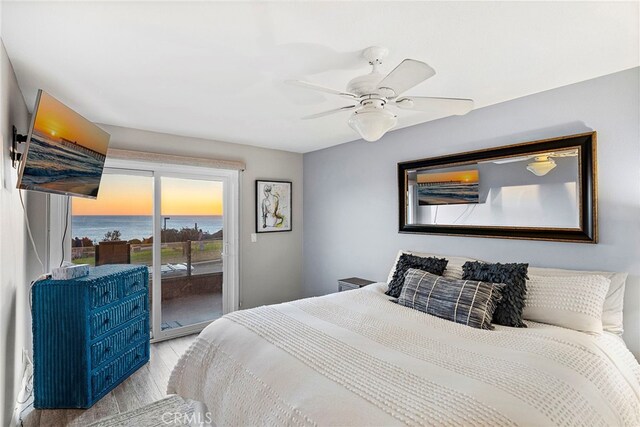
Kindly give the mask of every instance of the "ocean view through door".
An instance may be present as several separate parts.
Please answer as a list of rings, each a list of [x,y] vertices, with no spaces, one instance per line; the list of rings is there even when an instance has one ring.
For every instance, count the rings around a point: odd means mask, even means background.
[[[161,273],[162,288],[161,309],[161,330],[181,328],[213,320],[223,315],[223,264],[222,260],[223,244],[223,184],[217,181],[198,179],[190,179],[162,176],[161,181]]]
[[[152,333],[154,341],[197,332],[222,315],[237,308],[237,261],[234,255],[234,244],[237,238],[236,222],[226,216],[225,211],[237,212],[237,173],[222,171],[197,174],[178,173],[161,169],[154,170],[107,168],[103,177],[97,200],[73,198],[71,203],[71,261],[77,264],[85,263],[95,266],[106,264],[131,264],[146,265],[149,270]],[[229,277],[225,274],[227,266],[231,266]],[[230,236],[226,236],[225,226],[230,230]],[[231,289],[227,296],[226,287]]]
[[[153,176],[150,172],[136,171],[105,171],[100,188],[100,197],[97,199],[71,198],[71,236],[72,242],[71,259],[73,263],[96,265],[119,263],[127,263],[145,265],[151,270],[153,265]]]

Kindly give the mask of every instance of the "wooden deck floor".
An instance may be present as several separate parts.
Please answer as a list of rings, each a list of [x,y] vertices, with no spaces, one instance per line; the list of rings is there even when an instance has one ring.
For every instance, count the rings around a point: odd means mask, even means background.
[[[180,356],[189,346],[197,335],[192,335],[170,340],[151,345],[150,362],[144,366],[99,401],[91,408],[87,410],[70,409],[60,410],[40,410],[29,407],[23,413],[22,418],[24,427],[49,426],[53,427],[72,426],[85,426],[104,417],[136,409],[164,397],[171,371]]]

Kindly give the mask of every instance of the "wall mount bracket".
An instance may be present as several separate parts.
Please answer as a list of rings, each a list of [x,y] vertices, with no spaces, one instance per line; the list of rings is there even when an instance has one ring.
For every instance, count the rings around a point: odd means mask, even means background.
[[[12,163],[12,168],[17,168],[19,163],[21,160],[24,152],[20,149],[21,145],[27,141],[27,135],[18,134],[15,126],[12,126],[12,143],[10,149],[10,156]]]

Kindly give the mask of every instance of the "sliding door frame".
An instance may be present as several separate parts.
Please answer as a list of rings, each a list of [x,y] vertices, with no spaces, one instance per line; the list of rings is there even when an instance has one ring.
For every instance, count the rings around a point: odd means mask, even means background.
[[[240,188],[239,183],[240,175],[238,170],[218,169],[162,163],[135,161],[120,159],[107,159],[105,167],[109,172],[136,173],[151,173],[153,180],[153,277],[159,278],[160,287],[154,282],[152,289],[152,336],[151,343],[199,332],[215,319],[190,325],[175,329],[162,330],[161,303],[161,238],[161,182],[162,177],[167,177],[213,181],[223,182],[223,249],[222,253],[223,271],[223,314],[239,309],[239,194]]]

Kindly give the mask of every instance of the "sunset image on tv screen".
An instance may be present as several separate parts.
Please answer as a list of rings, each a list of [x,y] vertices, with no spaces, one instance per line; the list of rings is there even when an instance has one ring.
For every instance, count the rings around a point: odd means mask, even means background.
[[[18,188],[30,190],[95,198],[97,197],[110,137],[107,133],[45,92],[40,90],[32,130],[27,146]]]
[[[479,174],[477,168],[459,171],[421,172],[417,174],[418,196],[418,202],[419,206],[432,205],[459,204],[479,203]]]

